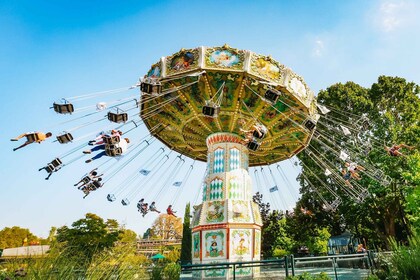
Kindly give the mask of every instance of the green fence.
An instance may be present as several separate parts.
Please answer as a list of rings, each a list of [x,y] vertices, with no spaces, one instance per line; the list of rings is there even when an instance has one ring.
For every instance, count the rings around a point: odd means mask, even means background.
[[[365,279],[372,271],[374,262],[372,253],[368,252],[361,254],[335,255],[330,256],[306,257],[295,258],[292,254],[281,259],[256,261],[210,263],[183,265],[181,268],[181,279],[209,279],[213,278],[228,279],[284,279],[289,276],[297,276],[306,272],[312,275],[319,275],[322,271],[332,279],[342,280],[351,279]]]

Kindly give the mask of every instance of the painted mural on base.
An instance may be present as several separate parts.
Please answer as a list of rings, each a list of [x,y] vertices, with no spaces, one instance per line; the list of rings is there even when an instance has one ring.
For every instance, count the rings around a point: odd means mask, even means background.
[[[238,259],[251,259],[252,240],[252,236],[251,229],[235,229],[231,231],[231,254],[233,258]]]
[[[214,202],[209,202],[207,206],[207,211],[206,222],[209,223],[216,223],[221,222],[225,220],[224,209],[225,211],[225,202],[223,201],[212,201]]]
[[[194,259],[199,259],[200,257],[200,233],[198,232],[196,232],[192,234],[193,244],[193,254],[192,254]]]
[[[206,258],[226,258],[226,247],[225,240],[226,234],[225,230],[216,230],[214,231],[203,231],[203,247],[204,245],[203,251]]]

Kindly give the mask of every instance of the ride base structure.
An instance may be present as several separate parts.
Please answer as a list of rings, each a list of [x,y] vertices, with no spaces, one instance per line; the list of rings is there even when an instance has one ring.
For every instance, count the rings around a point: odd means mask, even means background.
[[[193,263],[219,263],[260,260],[261,236],[262,223],[258,206],[252,200],[251,178],[248,172],[248,167],[267,165],[289,158],[304,150],[311,139],[317,121],[316,104],[313,92],[309,89],[301,77],[269,56],[259,55],[250,51],[236,49],[226,45],[219,47],[200,47],[193,49],[183,49],[174,54],[160,59],[141,80],[140,115],[151,134],[171,149],[195,160],[207,162],[207,171],[203,184],[203,202],[195,206],[192,224],[192,249]],[[217,278],[221,279],[231,277],[228,269],[213,269],[194,272],[193,279]],[[235,276],[253,277],[256,272],[251,268],[241,268],[236,270]],[[256,134],[256,127],[264,128],[262,135]]]
[[[247,148],[241,143],[242,139],[235,134],[227,133],[216,133],[209,136],[206,141],[208,148],[207,173],[204,181],[203,192],[203,203],[194,207],[195,210],[192,223],[192,249],[193,263],[204,263],[260,260],[261,230],[262,223],[258,205],[252,201],[251,179],[248,170],[249,153]],[[195,272],[194,278],[227,277],[228,271],[224,269]],[[247,268],[242,270],[238,270],[235,274],[252,275],[252,268]]]

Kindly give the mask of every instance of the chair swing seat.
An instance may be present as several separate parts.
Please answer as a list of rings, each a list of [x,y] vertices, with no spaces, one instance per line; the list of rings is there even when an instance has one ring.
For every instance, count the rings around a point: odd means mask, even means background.
[[[73,139],[73,137],[71,133],[66,133],[59,135],[56,137],[58,142],[61,144],[64,144],[72,141]]]
[[[113,157],[118,156],[122,154],[122,149],[120,147],[116,147],[113,145],[109,146],[111,147],[106,147],[105,152],[107,156]]]
[[[275,104],[277,101],[279,97],[279,95],[276,91],[269,89],[265,92],[264,99],[267,101],[273,104]]]
[[[35,142],[39,140],[38,134],[36,133],[29,133],[31,134],[27,134],[26,137],[27,141],[30,142]]]
[[[205,116],[212,117],[217,117],[220,112],[220,106],[214,105],[206,105],[202,107],[202,112]]]
[[[96,181],[92,181],[90,184],[91,191],[92,190],[97,190],[97,189],[102,187],[102,184],[98,181],[94,180]]]
[[[51,163],[50,163],[46,166],[45,170],[48,172],[46,173],[53,173],[55,170],[55,166]]]
[[[125,198],[121,200],[122,205],[126,206],[130,204],[129,200],[126,198]]]
[[[253,150],[251,151],[255,151],[259,148],[260,144],[257,141],[253,140],[254,141],[250,141],[247,145],[248,149]]]
[[[88,184],[91,180],[91,177],[90,176],[86,176],[81,179],[81,180],[83,184],[84,186],[84,184]]]
[[[316,128],[316,123],[311,120],[309,120],[309,119],[305,121],[304,125],[307,129],[311,131],[314,130],[315,126]]]
[[[69,103],[62,104],[54,103],[53,106],[55,112],[62,114],[70,114],[74,112],[74,108],[73,104]]]
[[[120,142],[120,137],[117,135],[112,136],[106,135],[104,137],[103,135],[103,140],[104,144],[108,145],[112,145]]]
[[[160,83],[146,82],[142,82],[140,86],[142,92],[148,94],[154,95],[158,95],[161,94],[162,90],[162,86]]]
[[[112,202],[116,200],[116,198],[114,194],[108,194],[107,196],[107,200],[110,202]]]
[[[261,131],[260,129],[261,135],[259,134],[257,130],[254,130],[253,133],[253,135],[255,138],[262,139],[265,137],[266,133],[266,131]]]
[[[122,123],[127,121],[128,119],[128,114],[126,113],[118,113],[108,112],[107,117],[109,121],[117,123]]]
[[[51,164],[55,167],[57,167],[61,165],[62,165],[62,161],[58,158],[56,158],[49,164]]]

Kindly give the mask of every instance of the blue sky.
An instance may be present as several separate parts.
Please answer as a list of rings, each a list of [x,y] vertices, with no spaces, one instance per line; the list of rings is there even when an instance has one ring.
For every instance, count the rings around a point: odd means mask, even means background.
[[[302,76],[315,93],[337,82],[353,81],[368,87],[382,74],[402,77],[419,84],[420,47],[419,21],[420,4],[416,1],[384,1],[82,1],[0,1],[0,92],[1,148],[4,159],[0,164],[2,185],[0,191],[0,228],[16,225],[29,228],[37,235],[46,236],[51,226],[69,225],[87,212],[93,212],[105,218],[114,218],[140,234],[151,224],[155,216],[140,217],[133,204],[128,207],[106,201],[105,197],[109,190],[104,188],[82,200],[82,193],[72,186],[88,168],[82,160],[62,169],[48,181],[43,180],[45,173],[36,170],[57,156],[73,147],[51,143],[29,146],[16,152],[11,151],[17,144],[8,140],[23,132],[46,129],[66,119],[47,109],[59,98],[134,85],[161,56],[170,55],[180,49],[228,44],[233,47],[270,55]],[[181,213],[186,201],[194,201],[205,165],[198,163],[177,205]],[[277,204],[292,206],[299,186],[295,185],[295,190],[282,189],[283,204],[279,199]],[[293,181],[298,172],[285,163],[285,168]],[[146,132],[143,128],[130,134],[131,138],[141,138]],[[170,194],[165,193],[162,204],[170,201]],[[129,174],[128,168],[116,182]],[[51,129],[57,134],[62,128]],[[140,158],[135,168],[143,163]],[[102,130],[98,124],[94,129]]]

